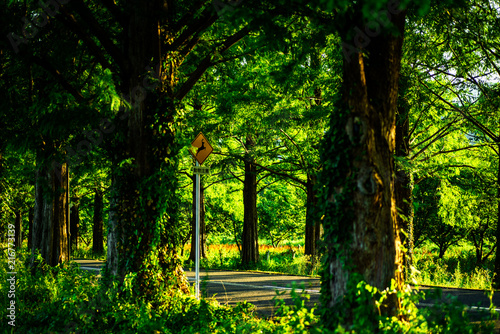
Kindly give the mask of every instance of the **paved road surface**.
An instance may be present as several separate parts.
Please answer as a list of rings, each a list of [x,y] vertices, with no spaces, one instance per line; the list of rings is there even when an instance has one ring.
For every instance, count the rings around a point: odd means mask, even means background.
[[[296,276],[272,275],[263,273],[230,271],[203,271],[200,273],[201,289],[203,296],[215,296],[218,301],[223,304],[236,305],[238,302],[247,301],[255,305],[258,313],[267,316],[273,316],[277,310],[274,299],[278,293],[283,294],[278,297],[284,300],[288,306],[292,304],[291,293],[292,287],[296,286],[296,292],[304,291],[310,296],[309,300],[305,300],[307,306],[310,308],[314,307],[314,303],[319,304],[319,279]],[[195,274],[193,271],[187,271],[186,273],[190,281],[194,282]]]
[[[305,300],[307,307],[313,308],[315,303],[319,304],[319,279],[297,276],[273,275],[262,273],[234,271],[202,271],[200,273],[200,285],[203,296],[214,297],[222,304],[226,304],[234,306],[239,302],[247,301],[255,305],[258,313],[265,316],[271,316],[275,314],[277,310],[274,299],[277,295],[277,292],[284,294],[279,296],[289,305],[292,303],[291,294],[292,287],[297,286],[296,291],[300,292],[304,289],[306,293],[310,296],[310,300]],[[79,264],[82,269],[98,272],[105,262],[93,260],[74,260]],[[190,282],[194,284],[195,278],[195,271],[185,271]]]
[[[305,304],[312,308],[315,303],[319,304],[319,279],[296,276],[274,275],[252,272],[226,271],[201,271],[200,275],[202,292],[207,296],[215,296],[218,301],[223,304],[234,305],[245,300],[255,305],[258,313],[267,316],[275,315],[276,309],[273,299],[276,295],[276,291],[284,293],[280,298],[284,299],[287,304],[291,303],[290,290],[293,285],[304,287],[311,300]],[[485,292],[480,290],[458,289],[443,289],[443,299],[456,298],[460,302],[468,306],[474,311],[488,309],[490,302]],[[74,260],[84,269],[98,272],[104,263],[99,261],[91,260]],[[424,300],[418,305],[422,307],[428,307],[433,305],[435,301],[431,300]],[[493,297],[493,305],[500,305],[500,293],[496,293]],[[195,275],[193,271],[185,271],[189,279],[193,283]],[[428,286],[420,289],[430,289]],[[500,313],[500,307],[496,310]]]

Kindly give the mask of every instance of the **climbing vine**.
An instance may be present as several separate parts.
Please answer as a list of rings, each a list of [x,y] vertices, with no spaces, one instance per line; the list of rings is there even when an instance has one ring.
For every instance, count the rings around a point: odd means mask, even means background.
[[[330,306],[323,308],[323,318],[329,328],[335,328],[337,323],[344,317],[342,308],[330,307],[336,305],[331,293],[333,284],[341,277],[335,277],[329,264],[335,261],[341,261],[345,267],[349,264],[345,261],[349,258],[349,242],[351,238],[351,229],[347,227],[353,225],[348,223],[354,219],[353,211],[352,194],[355,184],[355,179],[352,174],[351,167],[352,144],[345,129],[351,114],[339,101],[330,118],[330,126],[321,145],[321,156],[323,163],[323,168],[319,175],[318,203],[320,207],[321,219],[324,230],[323,259],[321,276],[322,280],[321,304]]]

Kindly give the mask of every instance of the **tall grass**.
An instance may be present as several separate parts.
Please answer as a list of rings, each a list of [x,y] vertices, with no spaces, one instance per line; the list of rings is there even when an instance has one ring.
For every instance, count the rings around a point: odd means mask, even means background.
[[[414,250],[412,282],[422,285],[429,285],[447,287],[476,289],[487,290],[491,289],[494,264],[492,256],[482,264],[476,264],[475,252],[473,247],[465,243],[450,248],[440,260],[438,256],[438,250],[428,244]],[[260,262],[249,267],[242,267],[238,248],[235,244],[227,243],[219,239],[220,244],[211,244],[207,246],[206,254],[207,258],[201,259],[201,266],[206,269],[238,270],[245,269],[267,271],[295,275],[319,276],[320,259],[312,259],[304,255],[304,247],[295,242],[282,246],[274,247],[264,244],[259,246]],[[191,245],[187,244],[184,249],[184,258],[186,269],[194,268],[194,263],[188,261]]]
[[[247,269],[281,273],[293,275],[308,276],[315,276],[319,275],[319,258],[315,259],[304,255],[304,247],[291,245],[274,247],[269,245],[259,245],[260,262],[247,267],[241,266],[240,254],[237,246],[233,244],[212,244],[207,246],[206,255],[208,257],[201,259],[201,266],[206,269],[215,269],[232,270]],[[184,256],[185,266],[189,269],[194,267],[193,261],[188,261],[191,244],[186,244],[184,250]]]
[[[432,245],[425,245],[414,250],[414,266],[416,270],[413,273],[413,277],[416,282],[421,285],[432,285],[448,287],[478,289],[487,290],[491,289],[494,266],[493,257],[488,258],[483,264],[476,264],[476,259],[475,252],[473,247],[464,243],[464,244],[456,246],[452,246],[445,254],[443,258],[439,259],[437,250]]]
[[[450,247],[443,258],[439,260],[437,248],[431,244],[426,244],[421,247],[414,249],[413,270],[412,281],[420,285],[429,285],[447,287],[476,289],[487,290],[491,289],[494,265],[494,257],[490,256],[484,263],[477,265],[474,247],[464,242],[464,243]],[[242,267],[238,247],[233,243],[233,239],[220,237],[209,240],[209,244],[206,252],[207,258],[201,259],[201,266],[206,269],[239,270],[247,269],[281,273],[292,275],[319,276],[320,259],[312,259],[304,255],[304,249],[300,240],[286,241],[280,246],[274,247],[264,240],[260,240],[259,252],[261,262],[246,268]],[[73,251],[71,255],[72,259],[76,258],[106,260],[106,251],[102,254],[93,254],[91,246],[80,244],[79,249]],[[194,268],[194,263],[188,261],[191,244],[185,244],[183,260],[187,269]]]

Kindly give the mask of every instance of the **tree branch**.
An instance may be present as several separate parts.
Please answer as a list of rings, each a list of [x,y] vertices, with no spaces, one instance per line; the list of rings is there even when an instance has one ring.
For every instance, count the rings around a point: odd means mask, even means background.
[[[112,65],[108,61],[102,51],[100,47],[96,44],[94,40],[88,36],[88,35],[81,27],[73,16],[66,11],[63,6],[62,13],[63,15],[56,16],[61,22],[83,40],[84,43],[88,46],[89,50],[104,69],[112,69]]]
[[[423,86],[429,90],[432,94],[436,96],[443,102],[449,106],[454,110],[458,112],[475,126],[481,131],[487,135],[490,139],[496,142],[500,139],[496,136],[487,128],[468,113],[460,108],[457,107],[431,90],[426,84],[419,80]]]
[[[54,77],[64,89],[76,99],[76,101],[80,103],[84,101],[83,95],[66,80],[60,72],[46,60],[36,56],[31,56],[30,59],[36,64],[42,67]]]
[[[424,159],[419,160],[419,162],[422,162],[427,160],[435,156],[440,154],[444,154],[456,152],[458,151],[472,149],[480,147],[488,146],[490,145],[482,144],[480,145],[473,145],[456,149],[448,150],[444,151],[440,151],[435,153],[428,157]]]
[[[214,50],[205,57],[200,63],[197,68],[184,83],[177,92],[175,96],[180,102],[188,93],[209,67],[213,65],[212,60],[213,55],[217,54],[221,54],[226,51],[250,32],[250,30],[247,26],[242,29],[228,38],[222,45],[222,47],[218,50]]]
[[[101,0],[101,2],[106,8],[116,19],[120,24],[123,27],[127,26],[126,25],[126,19],[124,15],[120,10],[120,7],[119,7],[115,4],[113,0]]]
[[[431,145],[438,140],[444,137],[453,131],[448,129],[458,120],[456,119],[454,120],[438,130],[431,136],[427,138],[421,142],[417,145],[414,146],[417,147],[429,140],[431,141],[426,145],[418,152],[410,158],[410,161],[414,159],[422,153]]]
[[[78,13],[89,27],[90,31],[99,41],[106,51],[113,59],[117,64],[120,69],[125,70],[125,63],[124,59],[120,50],[112,41],[108,36],[107,33],[96,20],[94,14],[90,10],[83,2],[82,0],[73,0],[72,3],[76,8]],[[68,14],[70,18],[74,20],[76,24],[78,24],[72,15]]]
[[[291,175],[284,173],[279,172],[264,166],[258,163],[254,162],[252,162],[252,164],[262,169],[271,173],[271,174],[280,176],[284,178],[287,178],[304,186],[306,185],[306,181],[303,181]],[[218,152],[214,152],[211,154],[213,154],[232,157],[240,160],[244,161],[244,158],[236,155],[231,155]]]
[[[233,177],[237,179],[241,182],[244,183],[244,180],[241,179],[237,176],[230,170],[229,171],[229,172],[232,176],[233,174]]]

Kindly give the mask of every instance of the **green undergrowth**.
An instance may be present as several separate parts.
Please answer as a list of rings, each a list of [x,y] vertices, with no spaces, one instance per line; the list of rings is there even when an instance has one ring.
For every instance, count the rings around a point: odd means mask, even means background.
[[[480,264],[476,264],[475,248],[465,243],[449,248],[441,260],[438,256],[438,250],[429,244],[414,249],[414,266],[412,283],[414,282],[420,285],[489,290],[491,286],[494,265],[492,256]],[[260,262],[242,267],[238,247],[229,240],[223,240],[219,238],[216,242],[209,245],[206,253],[207,257],[201,259],[201,266],[206,269],[237,270],[254,270],[292,275],[319,277],[320,261],[303,255],[303,246],[298,242],[286,241],[283,246],[273,247],[264,241],[260,245]],[[78,250],[73,250],[72,259],[94,259],[106,261],[106,254],[93,254],[91,247],[81,245]],[[194,263],[188,260],[191,246],[187,244],[184,248],[184,254],[183,258],[186,270],[194,268]]]
[[[241,263],[240,252],[235,244],[212,244],[207,247],[206,258],[201,259],[201,266],[206,269],[233,270],[253,270],[302,276],[309,276],[318,277],[320,268],[320,259],[304,255],[303,248],[299,245],[295,246],[291,245],[275,247],[267,245],[260,245],[260,262],[254,263],[243,266]],[[193,261],[189,261],[190,245],[185,246],[184,257],[185,268],[192,269],[194,265]]]
[[[91,259],[105,261],[106,259],[107,245],[105,245],[104,250],[102,253],[97,253],[93,252],[92,248],[93,247],[84,245],[80,245],[77,249],[73,249],[71,254],[71,258],[74,259]]]
[[[410,283],[415,283],[419,285],[425,285],[446,287],[490,290],[494,269],[493,257],[488,258],[481,264],[476,263],[476,255],[473,247],[466,244],[450,247],[441,260],[438,256],[438,251],[430,245],[425,245],[414,250],[413,273]],[[238,247],[232,243],[209,244],[206,253],[207,257],[201,259],[201,266],[206,269],[237,270],[255,270],[293,275],[318,277],[320,268],[320,262],[319,258],[313,259],[303,254],[303,246],[297,244],[275,247],[264,244],[260,246],[260,262],[242,267]],[[194,268],[194,263],[189,260],[190,244],[184,248],[184,258],[185,268],[190,269]]]
[[[254,315],[255,307],[251,304],[243,302],[234,307],[221,305],[213,299],[198,300],[192,296],[166,289],[164,294],[159,295],[147,301],[134,297],[134,288],[126,284],[121,288],[104,289],[96,276],[88,272],[80,270],[77,265],[62,265],[52,268],[44,267],[44,273],[31,274],[26,265],[26,253],[17,253],[17,267],[15,297],[16,306],[15,331],[19,333],[232,333],[252,333],[256,332],[269,333],[279,332],[286,333],[294,332],[290,325],[273,320],[262,319]],[[0,333],[10,333],[12,329],[7,322],[7,308],[1,307],[0,316],[2,320]],[[8,286],[1,284],[1,305],[8,305]],[[0,278],[4,283],[11,275],[5,270],[7,262],[2,260],[2,268]]]
[[[98,277],[80,269],[74,264],[61,265],[54,268],[45,267],[43,272],[32,275],[26,266],[27,252],[18,252],[16,256],[15,315],[15,332],[22,333],[209,333],[374,333],[491,333],[491,322],[485,321],[471,324],[462,306],[456,303],[441,304],[432,309],[417,309],[415,303],[424,296],[422,292],[397,292],[401,298],[403,307],[398,317],[381,316],[373,306],[382,301],[395,290],[379,291],[360,280],[351,284],[345,306],[352,310],[351,324],[337,323],[334,330],[325,330],[320,308],[309,309],[304,305],[308,295],[300,293],[301,288],[291,291],[292,304],[285,304],[280,294],[275,297],[278,310],[276,317],[265,319],[256,317],[254,305],[244,302],[235,307],[221,305],[213,299],[198,300],[191,295],[186,295],[168,288],[162,293],[145,300],[135,297],[133,285],[125,284],[119,289],[115,283],[112,288],[104,288]],[[7,323],[8,285],[3,283],[0,289],[1,301],[0,316],[2,320],[0,333],[14,332]],[[7,254],[3,254],[1,262],[0,279],[4,282],[12,275],[7,272]]]
[[[429,245],[425,245],[414,250],[414,268],[413,277],[416,282],[421,285],[429,285],[445,287],[463,288],[487,290],[491,289],[494,268],[493,255],[481,264],[477,264],[474,248],[466,244],[450,247],[441,260],[438,255],[438,250]]]

